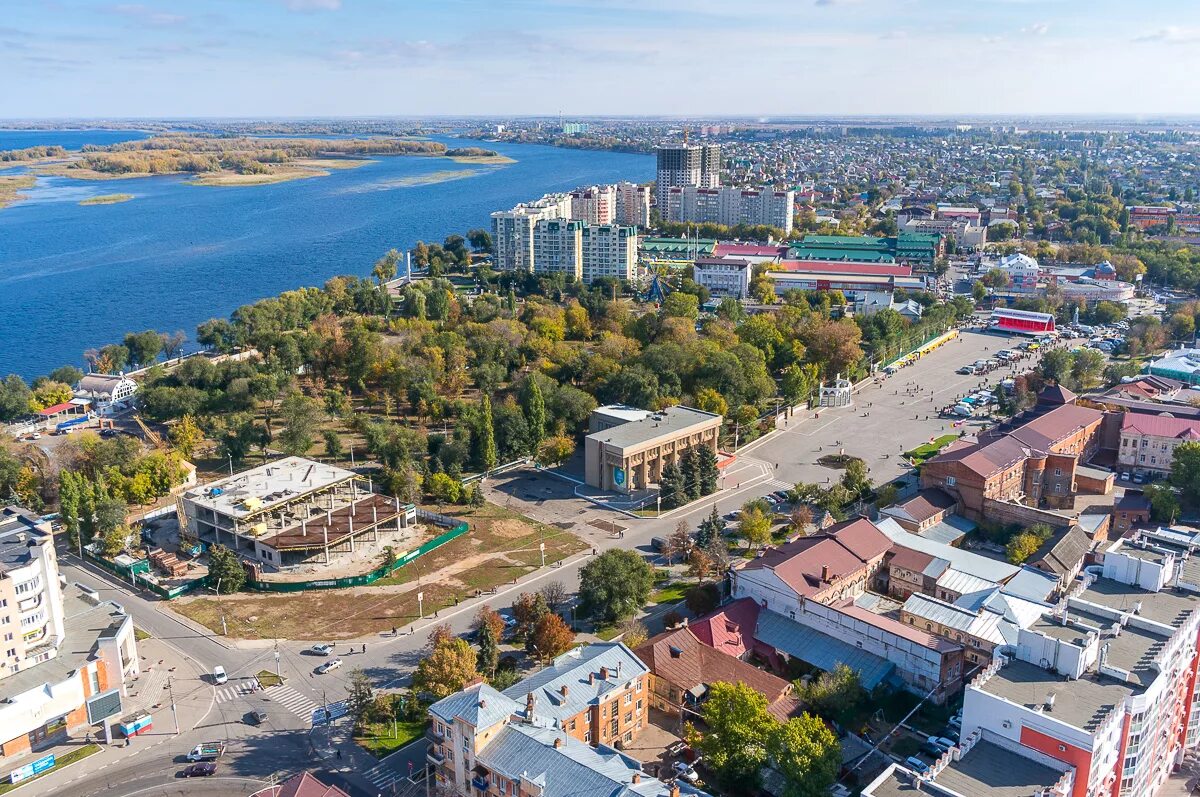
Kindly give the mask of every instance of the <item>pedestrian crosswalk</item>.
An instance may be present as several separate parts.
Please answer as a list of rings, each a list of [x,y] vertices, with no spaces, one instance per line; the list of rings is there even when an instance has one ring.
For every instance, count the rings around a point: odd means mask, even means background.
[[[228,683],[217,688],[216,693],[216,702],[219,704],[230,702],[241,698],[254,692],[256,688],[257,682],[251,678],[247,680],[235,683]]]
[[[339,701],[334,703],[330,703],[324,706],[314,706],[310,713],[311,722],[314,726],[334,721],[348,713],[348,707],[345,701]]]
[[[776,488],[776,489],[791,490],[795,488],[795,484],[786,482],[778,479],[772,479],[767,482],[767,485]]]
[[[317,703],[291,687],[284,684],[269,687],[265,692],[266,696],[292,713],[307,720],[318,707]]]
[[[397,781],[402,777],[385,763],[381,763],[363,773],[364,777],[376,787],[381,790],[388,790]]]

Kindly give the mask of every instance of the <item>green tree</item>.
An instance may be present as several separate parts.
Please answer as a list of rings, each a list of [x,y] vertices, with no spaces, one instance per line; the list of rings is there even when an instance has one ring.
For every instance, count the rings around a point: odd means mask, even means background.
[[[1174,491],[1170,486],[1159,484],[1145,485],[1144,494],[1151,505],[1151,514],[1154,519],[1169,524],[1173,524],[1180,513],[1180,503]]]
[[[434,473],[425,480],[425,489],[432,498],[440,503],[455,503],[460,500],[461,492],[461,485],[457,480],[445,473]]]
[[[133,363],[144,366],[152,364],[162,349],[162,336],[155,330],[146,330],[142,332],[126,334],[123,341],[124,346],[127,350],[129,358]]]
[[[246,577],[245,570],[236,553],[223,545],[215,544],[209,549],[209,581],[212,587],[217,590],[219,594],[229,594],[237,592],[243,587]]]
[[[537,379],[529,379],[526,394],[524,408],[525,417],[529,427],[529,437],[531,445],[531,451],[536,455],[538,448],[545,436],[546,428],[546,410],[545,401]]]
[[[846,488],[853,497],[857,498],[870,489],[870,483],[865,462],[857,458],[852,458],[847,463],[841,481],[842,486]]]
[[[685,492],[689,501],[699,499],[702,494],[702,488],[700,474],[700,467],[698,459],[698,446],[687,449],[681,460]]]
[[[673,462],[663,466],[660,478],[659,489],[663,508],[672,509],[686,504],[689,499],[689,492],[684,474],[678,466]]]
[[[494,676],[499,659],[499,642],[496,633],[491,624],[483,624],[478,630],[477,640],[479,649],[477,657],[477,667],[490,678]]]
[[[479,445],[480,455],[480,465],[485,472],[494,469],[497,464],[497,453],[490,396],[485,393],[482,398],[482,404],[479,422],[479,432],[481,440]]]
[[[817,678],[810,680],[807,684],[796,682],[796,695],[807,707],[824,719],[848,727],[868,702],[869,696],[863,687],[857,672],[840,662],[832,671],[820,673]]]
[[[739,520],[739,533],[747,542],[748,547],[756,548],[763,547],[771,542],[771,520],[758,505],[751,505],[742,509]]]
[[[169,432],[169,436],[173,445],[184,459],[190,460],[204,437],[203,432],[192,415],[188,414],[183,416],[180,421],[172,426]]]
[[[1023,531],[1011,537],[1006,546],[1006,559],[1013,564],[1021,564],[1027,561],[1042,545],[1042,540],[1028,531]]]
[[[544,439],[538,449],[537,462],[545,467],[554,467],[569,459],[575,449],[575,443],[573,439],[564,435],[555,435]]]
[[[372,274],[376,279],[380,286],[394,278],[397,273],[397,269],[400,258],[400,254],[396,249],[391,249],[374,264],[372,270]]]
[[[1045,379],[1054,381],[1055,383],[1065,385],[1070,377],[1073,361],[1072,355],[1068,351],[1061,349],[1055,349],[1044,353],[1041,363],[1041,372]]]
[[[296,391],[288,394],[280,404],[279,416],[285,425],[278,438],[280,449],[287,455],[303,455],[315,445],[315,438],[319,427],[325,416],[320,403]]]
[[[972,297],[976,303],[982,302],[988,296],[988,289],[981,281],[977,280],[973,282],[971,289]]]
[[[696,547],[703,549],[707,548],[713,540],[719,538],[723,531],[725,526],[724,522],[719,515],[715,502],[711,509],[710,515],[700,524],[695,540]]]
[[[767,747],[769,757],[785,782],[783,797],[825,797],[836,778],[841,762],[841,748],[836,736],[820,718],[806,712],[798,718],[793,718],[771,729]]]
[[[685,318],[693,320],[697,319],[699,315],[699,301],[697,296],[679,291],[675,291],[667,296],[662,305],[662,312],[664,316]]]
[[[697,464],[699,472],[700,495],[710,495],[718,489],[719,473],[716,456],[712,449],[704,444],[697,448]]]
[[[326,456],[332,459],[340,459],[343,454],[343,448],[340,434],[335,429],[325,429],[322,433],[325,446],[325,452]]]
[[[644,606],[649,597],[653,583],[653,572],[648,563],[635,551],[619,549],[610,549],[596,557],[581,569],[579,595],[583,612],[605,622],[615,622],[631,616]]]
[[[767,698],[752,687],[740,682],[735,684],[715,682],[710,687],[701,713],[707,730],[702,734],[692,730],[689,740],[701,753],[722,786],[740,793],[751,793],[759,782],[760,770],[767,761],[768,747],[776,722],[767,712]]]
[[[1171,484],[1179,490],[1183,503],[1189,507],[1200,505],[1200,443],[1188,442],[1175,447],[1169,480]]]
[[[26,382],[19,376],[15,374],[8,374],[0,385],[0,421],[10,421],[27,414],[29,410],[29,402],[32,392]]]

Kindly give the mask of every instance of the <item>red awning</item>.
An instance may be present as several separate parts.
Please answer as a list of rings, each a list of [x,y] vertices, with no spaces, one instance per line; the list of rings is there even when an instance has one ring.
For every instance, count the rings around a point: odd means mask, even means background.
[[[40,416],[47,417],[56,415],[71,409],[76,406],[70,402],[64,402],[44,409],[39,412]]]

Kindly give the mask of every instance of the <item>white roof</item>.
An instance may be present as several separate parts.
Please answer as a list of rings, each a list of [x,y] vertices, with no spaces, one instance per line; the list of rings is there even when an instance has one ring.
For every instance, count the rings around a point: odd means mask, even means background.
[[[892,518],[886,517],[874,524],[891,539],[894,544],[948,561],[951,569],[987,582],[991,585],[997,585],[1013,577],[1021,569],[1008,563],[991,559],[947,544],[913,534],[904,529]]]
[[[1186,373],[1200,370],[1200,349],[1179,349],[1169,353],[1160,359],[1151,363],[1151,367]]]
[[[304,494],[320,491],[355,478],[354,472],[328,464],[293,456],[263,465],[189,491],[183,495],[186,500],[224,515],[238,518],[263,512],[278,504],[289,502]]]

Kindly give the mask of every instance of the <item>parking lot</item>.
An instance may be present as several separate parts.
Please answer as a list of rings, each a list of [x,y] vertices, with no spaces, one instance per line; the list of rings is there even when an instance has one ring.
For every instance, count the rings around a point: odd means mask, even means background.
[[[1022,339],[1004,335],[969,331],[893,374],[866,385],[855,394],[852,407],[820,410],[811,417],[791,420],[782,432],[739,449],[739,457],[765,462],[779,488],[802,482],[824,485],[840,478],[841,472],[817,463],[820,457],[841,452],[864,459],[876,484],[890,480],[910,471],[900,454],[944,434],[972,433],[987,425],[985,420],[939,417],[939,410],[976,389],[1034,368],[1038,355],[999,368],[985,375],[962,375],[954,373],[964,365],[989,358],[998,350],[1015,347]]]

